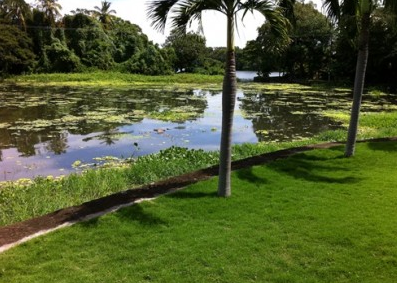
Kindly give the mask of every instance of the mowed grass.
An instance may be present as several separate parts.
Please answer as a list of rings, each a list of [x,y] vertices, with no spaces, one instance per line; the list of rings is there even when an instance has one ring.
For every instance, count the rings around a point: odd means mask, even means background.
[[[0,282],[236,282],[396,282],[397,274],[397,173],[397,142],[358,144],[356,157],[347,159],[343,157],[343,147],[308,152],[283,160],[234,172],[232,197],[227,199],[216,197],[217,179],[201,182],[177,193],[141,203],[94,220],[76,225],[33,240],[0,255]]]

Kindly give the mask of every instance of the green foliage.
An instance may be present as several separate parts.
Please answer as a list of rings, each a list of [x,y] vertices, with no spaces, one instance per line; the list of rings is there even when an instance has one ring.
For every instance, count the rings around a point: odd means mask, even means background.
[[[0,19],[4,19],[6,23],[17,25],[21,27],[26,32],[26,21],[31,18],[32,14],[30,7],[24,0],[0,0]]]
[[[174,66],[175,71],[179,71],[192,72],[203,65],[204,56],[206,51],[206,42],[204,37],[198,34],[191,32],[185,34],[181,34],[176,30],[172,30],[170,35],[167,38],[164,46],[169,48],[173,48],[175,52],[176,58],[174,62]]]
[[[202,66],[198,67],[196,67],[193,71],[194,73],[198,73],[208,75],[223,75],[224,73],[224,63],[220,62],[220,61],[209,58],[205,58],[204,60],[203,58]]]
[[[146,48],[149,44],[147,36],[143,34],[140,27],[127,21],[125,21],[119,18],[115,18],[117,19],[113,20],[112,29],[108,31],[109,36],[111,37],[116,49],[114,56],[115,62],[119,63],[124,62],[128,60],[137,53]]]
[[[45,13],[37,9],[33,9],[32,15],[33,13],[32,19],[27,21],[28,26],[33,26],[36,28],[29,29],[28,32],[29,36],[32,38],[33,44],[33,50],[37,57],[40,57],[43,53],[44,47],[51,44],[53,36],[53,31],[50,27],[49,29],[50,23],[46,17]]]
[[[152,75],[171,74],[172,72],[171,65],[165,59],[162,54],[160,49],[153,45],[149,45],[148,47],[141,51],[135,54],[127,61],[122,64],[122,70],[132,73],[138,73],[146,75]]]
[[[30,39],[27,34],[16,27],[9,25],[0,23],[0,75],[11,74],[20,74],[29,70],[32,66],[34,62],[34,55],[31,50],[32,43]]]
[[[113,18],[114,18],[112,14],[116,14],[116,10],[110,10],[111,2],[107,2],[106,0],[105,1],[101,1],[101,7],[95,6],[93,12],[92,10],[92,15],[97,18],[97,20],[101,22],[103,26],[106,30],[111,28],[113,25]]]
[[[80,28],[75,27],[81,22],[81,18],[87,17],[84,21],[90,21],[87,16],[79,14],[79,16],[77,20],[71,19],[71,28],[75,28],[69,32],[69,48],[74,51],[75,54],[81,58],[82,63],[88,67],[95,67],[102,70],[108,70],[114,65],[113,55],[115,51],[115,47],[110,37],[105,32],[99,24],[91,20],[91,24]]]
[[[295,15],[295,22],[289,33],[290,41],[279,39],[273,34],[270,24],[266,23],[259,29],[256,41],[247,44],[247,50],[248,56],[254,60],[260,54],[257,66],[261,74],[266,77],[270,72],[278,70],[286,71],[288,76],[293,78],[308,79],[323,78],[328,72],[331,54],[329,45],[332,34],[332,28],[325,16],[315,9],[312,3],[305,4],[297,2],[294,7]]]
[[[68,73],[78,71],[80,67],[80,59],[73,52],[68,49],[66,45],[62,44],[59,40],[55,38],[50,46],[46,46],[43,51],[43,54],[39,62],[39,71],[46,72],[51,72]]]

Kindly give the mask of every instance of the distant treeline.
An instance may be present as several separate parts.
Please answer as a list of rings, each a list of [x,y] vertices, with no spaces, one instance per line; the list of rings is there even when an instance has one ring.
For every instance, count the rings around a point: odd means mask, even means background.
[[[225,58],[225,48],[208,48],[204,36],[192,32],[182,35],[172,31],[163,46],[156,45],[144,34],[139,26],[115,16],[116,11],[111,10],[111,2],[102,1],[102,5],[91,10],[77,9],[69,15],[61,16],[60,7],[56,0],[40,0],[36,6],[32,7],[22,0],[0,0],[0,75],[28,73],[71,72],[81,72],[93,70],[105,70],[152,75],[160,75],[178,72],[191,72],[207,74],[222,74]],[[355,35],[355,26],[350,24],[348,18],[338,26],[333,25],[325,16],[316,10],[312,3],[306,4],[296,3],[294,20],[289,31],[290,39],[284,42],[273,36],[269,24],[265,23],[259,28],[257,40],[249,41],[244,49],[236,48],[237,70],[257,70],[259,75],[265,79],[272,71],[283,71],[289,80],[309,80],[318,79],[325,80],[352,81],[355,71],[357,48],[357,39]],[[396,19],[379,9],[372,20],[371,31],[370,54],[366,79],[371,83],[395,85],[397,74],[397,32]]]

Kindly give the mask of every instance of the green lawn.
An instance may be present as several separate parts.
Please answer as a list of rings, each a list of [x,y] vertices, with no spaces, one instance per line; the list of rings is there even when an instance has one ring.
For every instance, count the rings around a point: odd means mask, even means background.
[[[215,197],[217,179],[199,183],[177,193],[139,204],[100,218],[52,233],[19,246],[0,255],[0,282],[202,282],[396,282],[397,274],[397,173],[397,142],[359,144],[355,158],[343,158],[343,148],[312,151],[266,165],[234,172],[232,197],[228,199]]]

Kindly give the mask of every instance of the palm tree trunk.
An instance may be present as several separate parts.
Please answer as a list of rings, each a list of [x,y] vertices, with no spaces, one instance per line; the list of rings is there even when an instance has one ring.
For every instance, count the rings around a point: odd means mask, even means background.
[[[230,181],[231,167],[231,157],[232,135],[233,120],[236,97],[237,82],[236,79],[236,64],[235,59],[234,36],[234,17],[233,14],[227,16],[227,55],[224,80],[223,82],[222,103],[222,127],[220,149],[219,183],[218,184],[218,195],[222,197],[229,197],[231,194],[231,185]]]
[[[361,19],[361,28],[359,42],[359,47],[357,61],[355,78],[353,96],[353,102],[352,106],[351,115],[345,152],[345,156],[349,157],[354,155],[355,147],[357,136],[358,125],[363,91],[368,57],[369,32],[370,24],[370,13],[364,13]]]

